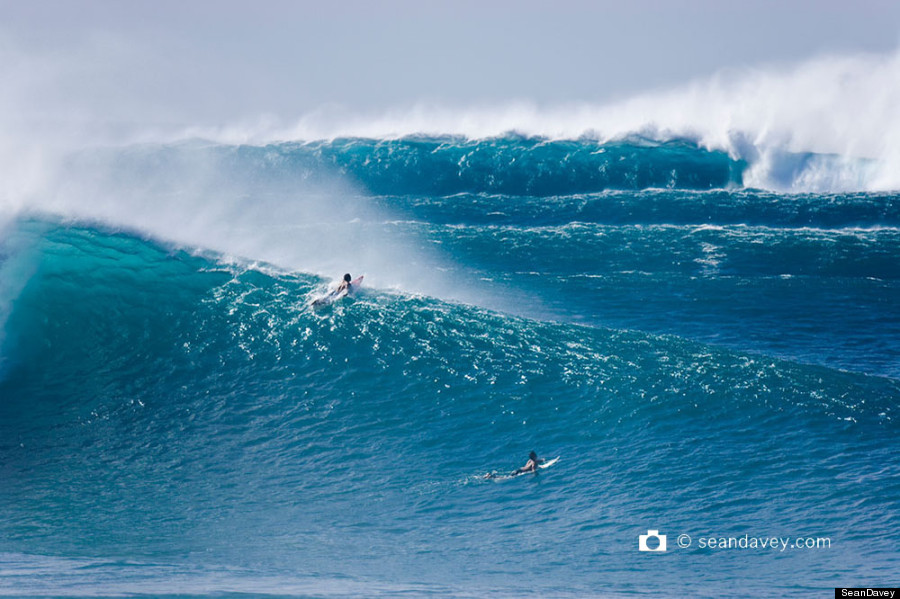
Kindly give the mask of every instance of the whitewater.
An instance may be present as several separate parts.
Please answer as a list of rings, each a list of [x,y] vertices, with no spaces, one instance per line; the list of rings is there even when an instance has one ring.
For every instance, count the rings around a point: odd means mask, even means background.
[[[415,107],[376,116],[319,111],[297,121],[130,131],[116,138],[100,126],[87,138],[66,129],[4,138],[0,195],[0,596],[290,596],[577,597],[771,595],[819,596],[837,586],[896,586],[899,483],[897,410],[900,391],[900,199],[896,172],[898,55],[824,58],[793,66],[731,73],[603,106],[450,108]],[[699,538],[828,539],[821,546],[715,550]],[[309,305],[346,272],[366,277],[362,289],[324,309]],[[560,462],[536,474],[498,481],[483,474],[520,468],[531,450]],[[639,551],[639,538],[653,529],[669,538],[666,552]]]

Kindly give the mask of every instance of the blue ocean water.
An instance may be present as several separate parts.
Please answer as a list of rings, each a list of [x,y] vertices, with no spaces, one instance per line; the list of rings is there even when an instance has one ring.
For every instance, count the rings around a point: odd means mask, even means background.
[[[103,192],[81,185],[77,206],[51,202],[5,223],[0,252],[0,594],[17,596],[180,595],[604,597],[635,596],[821,595],[836,586],[896,586],[900,475],[897,413],[900,384],[900,195],[892,193],[781,193],[745,187],[747,163],[685,141],[555,141],[518,137],[478,140],[448,137],[231,146],[200,142],[108,149],[71,157],[69,173],[107,171]],[[742,536],[829,539],[825,548],[715,550],[698,546],[701,538]],[[345,270],[367,276],[363,290],[322,310],[308,304]],[[486,481],[484,473],[521,467],[531,449],[560,463],[536,475]],[[637,538],[652,528],[668,536],[667,552],[640,552]],[[322,199],[320,187],[338,182],[341,196]],[[690,548],[675,544],[680,534],[691,536]]]

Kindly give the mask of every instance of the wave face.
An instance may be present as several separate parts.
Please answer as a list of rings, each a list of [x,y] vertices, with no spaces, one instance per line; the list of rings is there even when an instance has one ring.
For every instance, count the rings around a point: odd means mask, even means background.
[[[280,179],[320,180],[336,177],[346,178],[374,194],[422,194],[443,196],[461,193],[489,193],[542,196],[595,192],[609,189],[630,190],[651,188],[704,190],[740,186],[747,163],[730,158],[726,152],[706,150],[689,140],[655,141],[637,138],[608,142],[588,140],[552,140],[536,137],[508,136],[486,139],[441,136],[433,137],[406,137],[399,139],[343,138],[326,141],[279,143],[257,146],[208,146],[197,142],[150,148],[108,158],[119,172],[137,175],[165,164],[184,164],[185,151],[215,161],[224,174]],[[74,170],[96,162],[97,153],[74,160]]]
[[[601,191],[607,189],[643,189],[648,188],[711,189],[741,184],[742,162],[731,160],[726,153],[702,150],[693,144],[673,141],[665,143],[630,141],[603,143],[587,141],[549,141],[538,138],[503,137],[488,140],[442,139],[410,139],[388,140],[352,139],[280,147],[285,160],[313,161],[315,169],[325,163],[355,177],[372,193],[447,195],[461,193],[491,193],[546,196]]]
[[[172,144],[139,146],[124,152],[88,151],[69,157],[66,178],[77,178],[83,169],[114,168],[129,181],[167,165],[184,177],[184,169],[196,169],[198,160],[215,163],[218,175],[244,183],[261,176],[276,181],[332,182],[336,179],[352,183],[372,194],[394,195],[401,194],[447,195],[473,193],[537,196],[543,197],[615,190],[671,189],[698,190],[753,188],[792,193],[859,192],[885,187],[870,182],[885,168],[873,159],[756,147],[737,136],[718,150],[691,137],[663,134],[645,137],[629,133],[614,140],[597,140],[585,135],[573,140],[509,134],[488,138],[443,135],[390,138],[351,137],[299,142],[280,142],[261,145],[221,145],[195,140]]]
[[[871,193],[786,195],[738,188],[740,166],[727,157],[688,146],[507,141],[356,140],[254,147],[199,145],[112,150],[72,161],[72,172],[113,164],[115,194],[80,205],[55,200],[6,224],[0,251],[0,571],[0,592],[19,595],[252,593],[315,596],[625,596],[640,591],[705,596],[854,585],[888,586],[900,566],[896,550],[900,356],[900,195]],[[386,262],[375,260],[358,295],[317,311],[308,302],[329,283],[314,271],[255,262],[254,247],[287,257],[312,231],[331,246],[376,252],[379,243],[402,240],[390,257],[394,268],[428,280],[424,288],[465,290],[467,301],[379,286]],[[780,551],[675,549],[679,535],[830,537],[831,548]],[[299,184],[334,178],[350,180],[357,195],[329,210],[297,210],[312,201]],[[520,467],[531,449],[561,461],[538,475],[494,482],[481,475]],[[217,180],[216,197],[184,192],[184,177],[199,163]],[[670,537],[665,557],[637,552],[637,536],[654,527]],[[184,240],[236,215],[217,244]],[[150,227],[142,232],[126,216],[139,202],[127,192],[136,186]],[[227,210],[211,211],[233,195],[243,198]]]

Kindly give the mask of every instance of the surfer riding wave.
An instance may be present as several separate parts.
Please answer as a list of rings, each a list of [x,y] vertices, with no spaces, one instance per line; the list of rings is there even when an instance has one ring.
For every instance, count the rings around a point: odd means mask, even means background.
[[[312,307],[318,307],[328,305],[354,292],[360,285],[364,276],[360,276],[353,280],[350,273],[346,273],[341,281],[334,290],[312,301]]]

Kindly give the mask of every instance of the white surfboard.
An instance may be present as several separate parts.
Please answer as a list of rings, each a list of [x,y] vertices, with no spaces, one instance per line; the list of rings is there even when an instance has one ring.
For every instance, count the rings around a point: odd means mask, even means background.
[[[547,468],[553,465],[559,461],[560,457],[561,456],[557,456],[557,457],[543,463],[538,466],[541,469]]]

